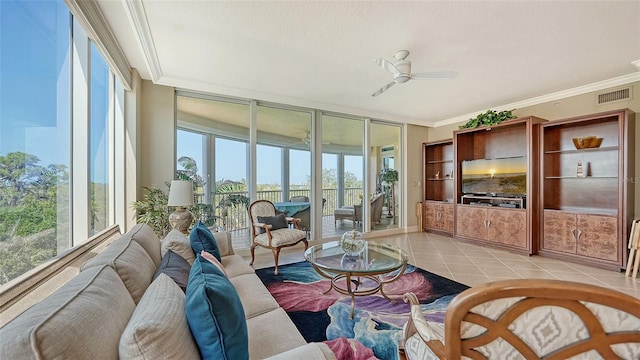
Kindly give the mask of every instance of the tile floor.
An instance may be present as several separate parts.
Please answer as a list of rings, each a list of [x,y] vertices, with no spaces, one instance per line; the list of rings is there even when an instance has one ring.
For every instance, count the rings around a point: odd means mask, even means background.
[[[640,277],[636,279],[625,277],[623,273],[537,256],[528,257],[501,250],[483,247],[458,241],[452,238],[429,233],[417,233],[412,233],[368,238],[369,241],[386,242],[402,248],[408,253],[409,263],[429,271],[471,286],[496,280],[518,278],[538,278],[557,279],[588,283],[604,287],[613,288],[636,297],[640,298]],[[280,265],[304,260],[303,245],[283,249],[280,255]],[[273,266],[273,254],[265,249],[257,248],[254,268],[259,268]],[[235,251],[250,262],[250,254],[247,249]],[[319,243],[322,241],[310,241],[309,246]]]

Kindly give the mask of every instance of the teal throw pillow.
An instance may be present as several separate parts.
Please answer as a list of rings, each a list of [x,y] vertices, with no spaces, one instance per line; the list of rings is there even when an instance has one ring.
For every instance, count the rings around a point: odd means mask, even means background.
[[[203,250],[213,255],[219,261],[221,261],[221,254],[216,241],[213,235],[206,225],[200,221],[193,227],[190,233],[189,238],[191,246],[195,254],[199,254]]]
[[[216,266],[198,255],[191,268],[186,294],[186,315],[191,332],[200,351],[202,359],[218,359],[243,360],[249,358],[248,338],[245,314],[237,292],[231,283]]]

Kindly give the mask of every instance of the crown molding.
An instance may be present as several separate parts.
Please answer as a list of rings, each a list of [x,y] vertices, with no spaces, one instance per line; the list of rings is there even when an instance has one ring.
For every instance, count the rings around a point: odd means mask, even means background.
[[[151,80],[155,83],[159,81],[162,76],[162,71],[149,25],[147,19],[143,4],[141,0],[125,0],[125,11],[130,22],[134,28],[137,41],[144,55],[145,64],[152,78]]]
[[[640,81],[640,72],[637,72],[594,83],[541,96],[504,105],[492,107],[493,110],[498,111],[516,109],[554,101],[570,97],[584,94],[631,83]],[[438,127],[466,121],[480,113],[487,110],[483,109],[478,111],[439,121],[433,122],[433,127]],[[640,63],[640,59],[632,63]]]
[[[79,21],[91,40],[100,51],[110,68],[118,77],[126,90],[131,90],[132,80],[131,67],[111,28],[106,21],[97,3],[93,1],[65,0],[66,4],[75,18]]]

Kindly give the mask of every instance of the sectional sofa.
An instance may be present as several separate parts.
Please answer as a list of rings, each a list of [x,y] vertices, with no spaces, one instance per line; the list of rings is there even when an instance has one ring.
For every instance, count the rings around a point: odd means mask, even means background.
[[[174,230],[161,241],[147,225],[139,224],[113,242],[99,254],[82,265],[78,274],[48,297],[25,311],[0,329],[0,359],[90,359],[161,359],[237,358],[266,359],[336,359],[333,353],[325,343],[307,343],[286,314],[243,258],[233,253],[229,233],[212,233],[201,226],[188,237]],[[221,260],[209,260],[211,252]]]

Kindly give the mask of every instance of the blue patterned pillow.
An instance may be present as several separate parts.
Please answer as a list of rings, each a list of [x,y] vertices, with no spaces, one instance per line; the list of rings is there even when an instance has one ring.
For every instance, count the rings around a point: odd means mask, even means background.
[[[206,225],[199,221],[193,228],[190,233],[189,238],[191,246],[195,254],[200,254],[201,251],[204,250],[216,257],[217,261],[221,261],[221,254],[216,241],[213,235]]]
[[[192,266],[186,293],[186,313],[189,326],[203,359],[236,359],[243,360],[249,358],[248,338],[245,314],[236,290],[222,272],[211,263],[198,255]]]

